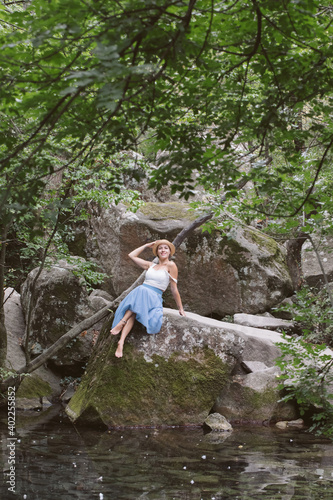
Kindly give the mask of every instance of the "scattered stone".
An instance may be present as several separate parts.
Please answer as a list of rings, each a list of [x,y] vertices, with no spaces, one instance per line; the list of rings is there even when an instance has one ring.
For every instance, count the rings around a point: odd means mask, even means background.
[[[71,382],[64,391],[61,395],[61,399],[64,403],[68,403],[75,393],[76,388],[73,382]]]
[[[287,428],[288,426],[288,421],[280,421],[275,424],[276,427],[283,430]]]
[[[22,381],[16,392],[15,407],[19,410],[27,410],[40,409],[44,407],[50,406],[50,398],[52,394],[52,390],[50,384],[43,380],[35,373],[24,376]]]
[[[293,318],[292,308],[293,308],[296,296],[294,294],[293,296],[285,298],[278,306],[277,308],[273,308],[272,307],[271,312],[274,317],[286,320],[292,320]],[[287,310],[278,310],[280,306],[287,306]]]
[[[303,428],[305,424],[303,419],[299,418],[300,419],[293,420],[288,422],[288,427]]]
[[[258,421],[262,422],[274,419],[293,419],[297,414],[297,410],[296,405],[291,402],[280,402],[281,396],[280,391],[278,387],[279,383],[277,377],[280,373],[278,367],[274,366],[264,370],[238,376],[230,379],[217,398],[212,410],[225,415],[227,419],[231,420]]]
[[[263,315],[256,315],[246,314],[240,313],[242,314],[234,314],[234,323],[240,325],[272,330],[287,331],[293,330],[294,326],[292,322],[274,317],[270,315],[269,316]]]
[[[214,413],[212,414],[211,414],[205,419],[204,424],[209,427],[212,431],[225,432],[229,432],[233,430],[233,429],[231,425],[224,416],[218,413]]]
[[[42,409],[43,407],[43,398],[31,398],[17,397],[15,402],[15,406],[16,410],[33,410]]]
[[[297,420],[285,421],[280,421],[275,424],[279,429],[285,429],[289,427],[298,428],[302,428],[304,427],[304,423],[303,419],[295,419]]]
[[[89,296],[88,298],[92,308],[97,312],[99,310],[103,308],[109,304],[113,299],[113,297],[107,292],[103,290],[94,290]]]

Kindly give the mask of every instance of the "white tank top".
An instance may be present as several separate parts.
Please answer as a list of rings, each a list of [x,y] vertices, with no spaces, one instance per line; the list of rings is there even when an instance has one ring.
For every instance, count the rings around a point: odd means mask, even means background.
[[[155,270],[154,267],[157,265],[154,263],[146,272],[144,284],[152,286],[161,290],[165,291],[169,284],[170,278],[177,283],[177,280],[171,276],[165,268]]]

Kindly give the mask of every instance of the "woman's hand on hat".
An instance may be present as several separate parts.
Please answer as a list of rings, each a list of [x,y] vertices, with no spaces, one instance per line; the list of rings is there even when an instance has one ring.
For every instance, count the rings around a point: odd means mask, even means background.
[[[145,245],[147,248],[151,248],[155,245],[156,241],[152,241],[154,242],[145,243],[147,244]]]

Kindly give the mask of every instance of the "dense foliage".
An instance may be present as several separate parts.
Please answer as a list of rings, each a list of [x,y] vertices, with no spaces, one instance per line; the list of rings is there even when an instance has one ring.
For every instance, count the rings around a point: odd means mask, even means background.
[[[146,147],[151,151],[167,151],[152,182],[158,187],[170,180],[187,194],[197,181],[210,188],[234,186],[235,179],[245,175],[255,183],[259,209],[268,198],[274,200],[275,214],[287,215],[296,214],[311,196],[310,190],[328,165],[333,138],[330,116],[332,112],[331,22],[332,10],[330,2],[312,0],[264,1],[163,0],[97,1],[91,2],[56,0],[45,2],[37,0],[27,3],[5,2],[2,13],[1,68],[1,97],[2,109],[1,132],[2,170],[8,182],[2,193],[2,205],[12,197],[12,202],[28,203],[48,175],[64,171],[83,162],[87,168],[98,168],[97,159],[104,161],[121,149]]]
[[[302,334],[309,341],[315,344],[325,344],[333,349],[333,311],[326,289],[312,288],[305,284],[295,295],[292,303],[282,305],[276,309],[281,311],[288,311],[291,316],[293,321],[297,324]]]

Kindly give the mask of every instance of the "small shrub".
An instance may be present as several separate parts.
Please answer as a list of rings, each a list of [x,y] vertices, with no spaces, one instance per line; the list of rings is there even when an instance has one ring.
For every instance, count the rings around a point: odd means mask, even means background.
[[[333,383],[333,357],[327,352],[327,348],[325,344],[319,345],[314,345],[299,337],[295,338],[283,336],[286,342],[277,343],[283,354],[277,359],[276,363],[280,368],[282,372],[280,379],[281,383],[279,389],[285,389],[286,395],[280,400],[285,402],[291,400],[295,400],[299,406],[301,416],[310,411],[312,424],[309,431],[313,431],[318,435],[323,435],[333,439],[333,407],[332,403],[333,395],[330,391],[332,391]]]
[[[326,289],[317,290],[308,286],[305,286],[296,293],[294,304],[286,304],[276,309],[282,311],[287,311],[293,315],[293,321],[297,323],[300,329],[307,340],[316,344],[320,344],[324,343],[328,346],[333,347],[333,313],[328,294]]]

